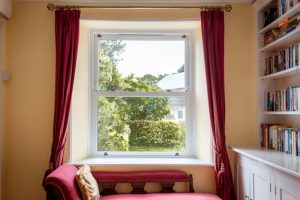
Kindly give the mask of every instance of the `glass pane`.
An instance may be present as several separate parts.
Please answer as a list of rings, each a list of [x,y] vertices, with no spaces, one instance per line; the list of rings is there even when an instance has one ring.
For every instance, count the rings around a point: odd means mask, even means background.
[[[98,72],[98,90],[105,91],[171,91],[185,91],[185,74],[184,70],[185,56],[185,40],[181,40],[161,40],[157,41],[153,40],[100,40],[98,46],[99,61]]]
[[[102,97],[98,97],[98,123],[97,146],[97,151],[125,151],[148,152],[158,152],[185,151],[185,121],[177,119],[176,114],[178,110],[185,111],[185,97]]]

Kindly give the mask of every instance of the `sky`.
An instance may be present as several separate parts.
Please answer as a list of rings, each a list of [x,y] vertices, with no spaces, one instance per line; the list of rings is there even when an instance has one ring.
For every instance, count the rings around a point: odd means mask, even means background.
[[[160,74],[169,74],[176,73],[177,71],[184,63],[185,58],[184,41],[160,41],[124,40],[124,43],[126,43],[126,48],[125,52],[121,55],[123,60],[117,66],[120,73],[124,76],[134,73],[136,77],[140,77],[146,74],[151,74],[156,76]]]

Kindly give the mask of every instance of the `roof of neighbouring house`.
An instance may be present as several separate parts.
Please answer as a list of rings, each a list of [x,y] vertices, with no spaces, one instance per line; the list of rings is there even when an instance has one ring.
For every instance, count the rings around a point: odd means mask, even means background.
[[[182,73],[170,74],[166,76],[158,82],[158,86],[163,89],[167,90],[180,89],[185,87],[185,81],[184,72],[180,72]]]

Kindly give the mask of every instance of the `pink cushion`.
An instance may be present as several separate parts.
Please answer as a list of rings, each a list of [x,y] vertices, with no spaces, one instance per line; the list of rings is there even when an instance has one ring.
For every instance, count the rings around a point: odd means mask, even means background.
[[[102,200],[221,200],[219,197],[214,194],[198,193],[172,193],[166,194],[168,193],[156,194],[123,194],[106,196],[102,196],[101,199]]]
[[[188,176],[185,172],[179,171],[174,171],[176,170],[172,171],[154,171],[126,172],[93,172],[93,176],[94,176],[96,180],[103,181],[112,181],[125,182],[129,180],[132,181],[141,181],[154,182],[158,182],[164,180],[171,180],[184,181],[188,180]]]
[[[63,193],[64,199],[69,200],[81,200],[81,196],[76,182],[75,175],[78,170],[75,166],[66,164],[63,165],[59,167],[50,174],[47,177],[45,181],[45,188],[49,185],[54,185]]]

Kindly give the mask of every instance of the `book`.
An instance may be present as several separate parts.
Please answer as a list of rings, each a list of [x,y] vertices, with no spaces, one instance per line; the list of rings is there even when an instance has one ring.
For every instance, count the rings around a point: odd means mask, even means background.
[[[300,43],[296,43],[288,47],[287,48],[271,54],[267,57],[265,59],[264,65],[262,69],[264,75],[268,75],[271,74],[294,67],[299,67],[300,57]],[[267,42],[268,44],[268,41],[264,41]]]
[[[300,66],[299,62],[300,60],[300,43],[296,44],[295,44],[293,49],[294,59],[293,58],[294,65],[292,66]]]
[[[267,148],[268,146],[268,136],[269,124],[265,123],[261,125],[262,130],[261,145],[262,147]]]
[[[300,130],[298,130],[297,133],[297,156],[300,156]]]
[[[300,156],[300,129],[294,128],[289,128],[288,126],[284,125],[276,124],[262,123],[261,126],[262,130],[261,135],[261,146],[264,148],[272,149],[278,151],[283,152],[297,156]]]
[[[265,102],[264,106],[266,111],[284,111],[299,112],[300,110],[300,86],[290,86],[288,87],[289,88],[272,91],[266,91],[264,97],[265,95]]]

